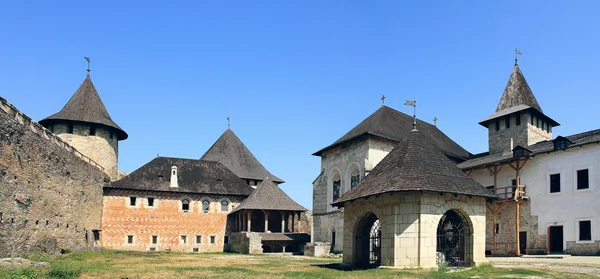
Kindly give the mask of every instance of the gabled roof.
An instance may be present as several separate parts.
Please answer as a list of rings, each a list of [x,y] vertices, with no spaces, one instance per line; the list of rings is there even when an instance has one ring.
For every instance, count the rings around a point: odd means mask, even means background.
[[[261,180],[269,176],[275,183],[284,183],[283,180],[271,174],[256,158],[229,127],[199,160],[215,161],[219,162],[228,168],[239,177],[243,179],[248,179]]]
[[[334,206],[343,206],[343,203],[349,201],[385,193],[396,192],[423,191],[481,196],[488,198],[495,198],[493,193],[469,177],[461,170],[447,157],[425,136],[417,130],[412,130],[406,140],[396,146],[357,186],[344,194],[333,203]]]
[[[133,189],[140,190],[192,193],[209,194],[234,195],[249,196],[252,192],[252,188],[227,168],[221,164],[217,162],[189,159],[162,157],[157,157],[122,179],[112,183],[105,188]],[[177,169],[178,187],[170,187],[171,167],[176,165]]]
[[[539,112],[543,112],[531,90],[526,81],[520,69],[516,63],[509,79],[499,103],[497,107],[496,112],[497,112],[517,106],[521,105],[525,105],[533,108],[539,111]]]
[[[88,75],[75,93],[63,108],[59,112],[39,121],[40,124],[46,127],[54,122],[63,121],[74,121],[105,125],[114,129],[117,131],[117,137],[120,141],[128,138],[127,133],[112,120],[107,110],[97,92],[89,76]]]
[[[386,106],[383,106],[376,111],[347,133],[335,142],[312,155],[319,156],[325,151],[335,147],[341,144],[363,136],[368,135],[379,137],[397,142],[403,141],[408,135],[412,129],[413,117],[393,109]],[[468,158],[471,154],[447,136],[435,126],[423,121],[417,119],[417,125],[420,131],[436,145],[443,152],[447,155],[458,158]]]
[[[267,177],[261,182],[248,198],[243,201],[239,206],[234,209],[231,213],[244,209],[273,210],[307,211],[308,210],[294,201],[269,178]]]
[[[568,146],[567,150],[574,147],[579,147],[590,144],[596,143],[600,143],[600,129],[594,130],[565,137],[559,136],[553,140],[544,141],[528,146],[527,149],[531,151],[531,156],[535,156],[539,154],[554,152],[563,150],[554,150],[554,141],[561,138],[567,140],[572,143]],[[500,153],[490,155],[488,152],[479,155],[475,155],[472,159],[459,163],[458,167],[464,170],[475,169],[505,163],[513,160],[513,155],[510,153],[506,154]]]

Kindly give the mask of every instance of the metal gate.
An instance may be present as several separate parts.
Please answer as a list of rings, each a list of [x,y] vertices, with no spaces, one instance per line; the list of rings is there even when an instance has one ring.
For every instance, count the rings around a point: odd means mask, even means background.
[[[450,210],[444,214],[440,221],[437,231],[437,264],[442,264],[446,263],[449,266],[469,266],[470,262],[466,256],[471,254],[471,245],[467,244],[470,242],[471,232],[469,226],[465,222],[465,218],[459,213],[453,210]]]
[[[381,232],[379,220],[376,220],[371,228],[369,236],[369,265],[373,266],[377,266],[381,265]]]

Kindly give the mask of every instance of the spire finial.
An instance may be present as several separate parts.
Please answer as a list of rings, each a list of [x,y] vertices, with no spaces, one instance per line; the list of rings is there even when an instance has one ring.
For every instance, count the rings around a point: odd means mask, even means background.
[[[518,64],[518,59],[517,55],[522,55],[522,51],[521,53],[516,47],[515,49],[515,66],[519,65]]]
[[[382,94],[381,100],[382,102],[382,106],[384,106],[384,104],[386,96]]]
[[[84,56],[84,57],[86,60],[88,64],[87,73],[87,77],[90,77],[90,71],[91,73],[90,67],[91,59],[88,57]]]
[[[230,118],[228,115],[227,119],[228,125],[228,129],[230,129]]]
[[[438,118],[434,116],[433,123],[434,121],[434,126],[437,126],[437,120],[440,120]]]
[[[417,125],[416,120],[416,100],[407,100],[404,105],[411,106],[413,106],[414,111],[413,116],[413,131],[415,131],[417,130],[416,125]]]

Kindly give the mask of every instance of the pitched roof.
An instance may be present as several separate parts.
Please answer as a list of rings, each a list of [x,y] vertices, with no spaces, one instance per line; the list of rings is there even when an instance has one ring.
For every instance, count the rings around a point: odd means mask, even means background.
[[[396,146],[372,171],[369,175],[354,188],[344,194],[332,204],[339,207],[345,202],[374,195],[392,192],[419,191],[425,191],[461,194],[494,198],[493,193],[469,177],[448,158],[425,136],[420,131],[412,130],[406,140]]]
[[[531,90],[526,81],[520,69],[516,63],[509,79],[499,103],[497,107],[496,112],[511,108],[520,105],[525,105],[533,108],[539,111],[539,112],[543,112]]]
[[[284,183],[284,181],[269,172],[256,158],[243,143],[234,133],[231,129],[227,129],[219,138],[199,160],[217,161],[224,165],[232,171],[239,177],[243,179],[248,179],[261,180],[269,176],[274,182],[280,183]]]
[[[244,209],[278,210],[305,211],[308,210],[294,201],[269,178],[267,177],[261,182],[248,198],[243,201],[239,206],[234,209],[231,213]]]
[[[335,142],[313,154],[319,156],[325,151],[343,143],[367,135],[375,136],[398,142],[403,141],[408,135],[412,129],[413,117],[386,106],[383,106],[376,111],[347,133]],[[426,137],[433,141],[435,145],[447,155],[459,158],[468,158],[471,154],[447,136],[435,126],[423,121],[417,119],[417,127]]]
[[[458,164],[458,167],[464,170],[484,167],[502,163],[512,161],[513,157],[512,153],[505,153],[507,154],[499,153],[490,155],[488,152],[473,156],[473,158]],[[600,143],[600,129],[599,129],[564,137],[558,136],[555,140],[559,138],[565,138],[571,142],[571,143],[567,149],[575,147],[580,147],[589,144]],[[527,147],[531,152],[530,156],[557,151],[558,150],[554,150],[554,140],[549,140],[536,143]]]
[[[92,82],[90,77],[86,77],[86,78],[72,97],[62,109],[62,110],[38,122],[44,126],[46,126],[54,122],[63,120],[84,122],[104,125],[113,128],[117,130],[117,138],[122,141],[128,137],[127,133],[112,120],[107,110],[97,92]]]
[[[204,161],[192,159],[173,158],[165,157],[157,157],[122,179],[112,183],[106,188],[113,188],[160,191],[211,194],[234,195],[249,196],[252,192],[252,188],[227,168],[218,162]],[[176,165],[177,169],[178,187],[170,187],[171,167]]]

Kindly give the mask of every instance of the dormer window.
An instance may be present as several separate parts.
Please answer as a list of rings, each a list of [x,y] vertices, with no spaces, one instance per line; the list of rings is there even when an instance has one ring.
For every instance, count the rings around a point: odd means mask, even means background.
[[[172,166],[171,168],[171,172],[170,187],[178,187],[178,170],[176,166]]]
[[[513,149],[513,158],[517,159],[518,158],[525,158],[530,156],[531,155],[531,151],[523,147],[519,146],[518,146]]]
[[[567,149],[571,141],[564,137],[560,136],[554,140],[554,150],[562,150]]]

